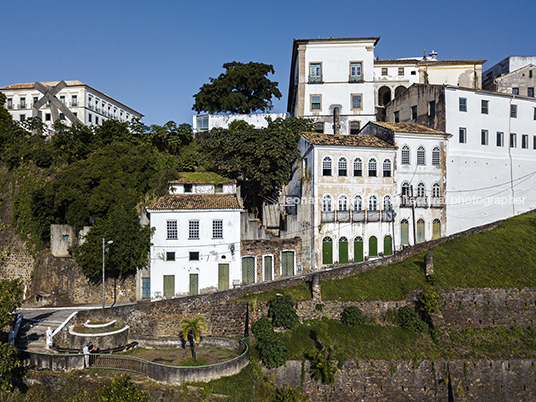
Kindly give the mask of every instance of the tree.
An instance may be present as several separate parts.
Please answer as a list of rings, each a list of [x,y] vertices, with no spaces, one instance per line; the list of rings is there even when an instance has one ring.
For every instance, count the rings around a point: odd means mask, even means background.
[[[206,319],[202,316],[198,316],[194,318],[183,318],[181,321],[180,328],[184,338],[189,340],[191,348],[192,356],[195,363],[196,360],[196,344],[199,343],[202,330],[203,331],[207,331]]]
[[[272,110],[272,97],[281,98],[282,94],[277,88],[278,82],[270,81],[266,76],[275,72],[272,65],[261,63],[252,62],[245,64],[235,61],[223,64],[226,71],[216,78],[210,78],[210,83],[202,85],[198,94],[194,95],[195,101],[192,109],[198,112],[219,113],[233,113],[248,114],[255,111],[261,111],[266,112]]]
[[[12,323],[15,317],[11,313],[22,304],[21,298],[22,292],[20,280],[0,281],[0,329],[4,328]],[[0,390],[8,392],[12,390],[15,378],[13,370],[20,365],[20,361],[17,359],[18,349],[6,342],[6,334],[2,332],[0,342]]]

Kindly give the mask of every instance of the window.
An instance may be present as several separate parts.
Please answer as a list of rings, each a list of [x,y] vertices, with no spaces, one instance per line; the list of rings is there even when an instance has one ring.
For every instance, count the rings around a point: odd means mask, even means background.
[[[417,152],[417,165],[425,165],[425,156],[426,152],[424,147],[423,146],[419,146]]]
[[[193,189],[193,188],[192,184],[184,184],[183,187],[184,189],[184,193],[192,193]]]
[[[167,223],[167,239],[173,240],[178,239],[178,235],[177,220],[168,220]]]
[[[189,239],[199,239],[200,234],[199,231],[199,220],[190,220],[189,223]]]
[[[440,197],[440,185],[438,183],[434,183],[432,187],[432,197],[436,198]]]
[[[351,97],[351,108],[354,110],[361,110],[362,108],[362,95],[360,94],[352,94]]]
[[[311,110],[321,110],[321,95],[311,95]]]
[[[385,159],[383,162],[383,177],[391,177],[391,166],[392,168],[391,162],[389,159]]]
[[[410,195],[410,185],[408,182],[404,182],[402,185],[402,193],[401,191],[402,197],[403,197],[407,199]]]
[[[323,196],[322,205],[322,211],[324,212],[328,212],[332,211],[332,198],[329,194]]]
[[[402,165],[409,165],[410,163],[410,150],[408,146],[406,145],[405,144],[402,148],[401,153],[401,161]]]
[[[496,145],[499,147],[503,147],[504,145],[504,133],[502,132],[497,132],[496,139]]]
[[[516,133],[511,133],[510,136],[510,147],[512,148],[516,148],[517,146],[517,142]]]
[[[369,211],[377,211],[378,209],[378,201],[376,196],[375,195],[371,195],[369,198]]]
[[[467,139],[466,128],[459,128],[459,143],[466,143],[467,141]]]
[[[359,158],[354,159],[353,168],[354,172],[353,175],[357,177],[361,177],[362,175],[362,160]]]
[[[420,182],[417,186],[417,197],[420,198],[424,198],[425,196],[425,187],[424,183]]]
[[[481,130],[481,145],[488,145],[488,130],[483,130],[485,129]]]
[[[222,239],[223,237],[223,220],[219,219],[217,220],[213,220],[212,230],[213,234],[212,235],[213,239]]]
[[[215,193],[219,194],[223,193],[223,184],[216,184],[215,189]]]
[[[13,100],[12,98],[8,98],[7,101],[7,109],[13,109]]]
[[[399,111],[395,111],[394,114],[394,121],[395,123],[399,123],[400,121],[399,115]]]
[[[435,116],[435,101],[430,101],[428,104],[428,115],[431,116]]]
[[[481,113],[484,114],[488,114],[489,108],[489,101],[487,100],[482,100],[481,103]]]
[[[322,122],[316,122],[315,125],[315,131],[318,133],[324,133],[324,123]]]
[[[360,128],[360,122],[358,121],[351,121],[350,124],[350,134],[354,135],[359,133]]]
[[[467,98],[464,98],[460,97],[459,100],[459,111],[463,112],[467,112]]]
[[[530,97],[534,97],[534,87],[531,87],[527,88],[527,96]]]
[[[388,68],[382,68],[381,71],[381,75],[383,76],[387,76],[388,74]]]
[[[65,104],[65,96],[63,95],[61,95],[60,98],[61,103],[64,104]]]
[[[321,83],[322,81],[322,70],[321,63],[310,63],[310,68],[309,83]]]
[[[390,210],[394,209],[392,207],[391,197],[388,195],[387,194],[384,198],[383,203],[383,209],[386,210]]]
[[[338,164],[338,175],[341,176],[347,176],[347,159],[343,157],[339,159]]]
[[[376,177],[377,173],[377,164],[376,159],[372,158],[369,160],[368,167],[368,176],[371,177]]]
[[[50,113],[46,113],[45,116],[45,121],[51,121],[51,115]]]
[[[25,121],[25,114],[21,114],[20,117],[20,121],[23,122]]]
[[[38,102],[38,97],[33,97],[33,104],[34,104]]]
[[[209,129],[209,116],[207,115],[203,116],[197,116],[196,119],[197,127],[197,131],[208,131]]]
[[[432,165],[435,166],[440,166],[440,148],[438,147],[434,147],[432,151]]]
[[[363,80],[362,73],[362,63],[360,62],[351,62],[350,65],[350,74],[349,81],[352,82],[362,81]]]
[[[527,134],[523,134],[522,137],[522,148],[524,149],[528,149],[528,147],[529,139]]]
[[[416,106],[412,106],[411,109],[412,120],[416,120],[417,118],[417,106],[415,105]]]
[[[338,204],[338,210],[341,211],[347,211],[348,209],[348,199],[346,195],[342,195],[339,197]]]
[[[517,105],[511,105],[510,108],[510,117],[513,118],[517,118]]]
[[[65,121],[65,117],[64,113],[60,113],[59,115],[59,119],[63,121],[64,119]]]
[[[200,253],[198,252],[189,252],[189,260],[192,261],[199,261]]]
[[[354,198],[354,211],[362,211],[363,209],[362,198],[360,195],[356,195]]]
[[[411,71],[410,75],[411,74],[412,75],[416,75],[416,71],[415,70]]]
[[[536,150],[536,135],[534,135],[533,138],[533,149]]]
[[[25,109],[26,107],[26,98],[21,98],[20,101],[20,107],[21,109]]]
[[[175,252],[166,252],[166,261],[175,261]]]
[[[529,78],[533,78],[533,71],[531,70],[529,70]]]
[[[399,67],[398,70],[398,76],[404,76],[404,69],[403,67]]]
[[[331,176],[332,162],[332,161],[330,157],[326,157],[323,159],[322,166],[323,172],[323,176]]]
[[[536,106],[534,109],[533,120],[536,120]]]
[[[519,88],[514,87],[513,89],[512,87],[512,94],[515,95],[519,95]]]
[[[77,97],[77,95],[72,95],[72,106],[78,106]]]
[[[92,123],[92,116],[89,112],[88,114],[88,122],[91,123]]]

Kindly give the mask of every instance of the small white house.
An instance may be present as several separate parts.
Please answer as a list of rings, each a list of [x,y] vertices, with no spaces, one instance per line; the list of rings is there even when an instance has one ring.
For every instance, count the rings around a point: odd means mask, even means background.
[[[234,181],[216,180],[197,180],[194,174],[185,174],[183,179],[172,182],[170,188],[170,194],[163,196],[147,209],[153,231],[150,258],[151,269],[150,284],[150,298],[154,299],[211,292],[228,289],[241,283],[240,234],[240,213],[242,209],[236,194],[236,185]]]

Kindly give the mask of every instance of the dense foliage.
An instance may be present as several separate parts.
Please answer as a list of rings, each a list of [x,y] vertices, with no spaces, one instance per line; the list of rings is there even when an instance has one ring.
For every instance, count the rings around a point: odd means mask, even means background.
[[[267,316],[263,316],[253,324],[251,328],[253,334],[258,341],[260,341],[274,334],[273,326],[270,320]]]
[[[145,402],[149,400],[147,392],[138,390],[133,385],[129,377],[125,375],[126,376],[115,377],[111,385],[103,388],[101,396],[102,401],[113,402],[132,402],[134,401]]]
[[[275,298],[269,301],[268,306],[269,306],[268,315],[272,320],[273,327],[282,327],[286,329],[292,329],[299,321],[298,315],[297,315],[294,304],[292,300],[289,296],[276,296]]]
[[[198,112],[219,113],[224,112],[246,114],[257,111],[265,112],[272,109],[272,96],[280,99],[282,95],[277,87],[279,83],[268,80],[267,75],[275,72],[272,65],[262,63],[252,62],[245,64],[235,61],[223,64],[225,71],[216,78],[210,78],[210,83],[204,84],[195,96],[195,103],[192,109]]]
[[[403,306],[398,310],[397,315],[397,320],[399,325],[403,328],[416,332],[428,333],[430,329],[426,323],[420,319],[414,309],[408,306]]]
[[[283,341],[273,336],[269,336],[258,343],[257,348],[258,346],[259,355],[264,365],[268,368],[274,368],[282,366],[286,362],[287,358],[287,349]]]
[[[344,308],[343,312],[341,314],[341,322],[346,325],[351,326],[358,326],[363,324],[364,320],[364,316],[362,310],[355,306],[349,306]]]
[[[22,303],[21,299],[22,295],[20,280],[5,280],[0,282],[0,331],[7,329],[16,316],[11,313],[17,309]],[[7,334],[4,332],[0,332],[0,390],[8,392],[13,389],[15,377],[14,371],[20,364],[18,357],[18,349],[7,342]]]

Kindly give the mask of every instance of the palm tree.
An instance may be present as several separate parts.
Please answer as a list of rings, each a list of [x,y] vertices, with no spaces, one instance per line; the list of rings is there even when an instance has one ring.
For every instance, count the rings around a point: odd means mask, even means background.
[[[181,321],[180,328],[184,338],[189,340],[191,348],[193,360],[196,362],[196,344],[200,341],[201,331],[207,331],[207,327],[206,320],[204,316],[198,316],[194,318],[183,318]]]

